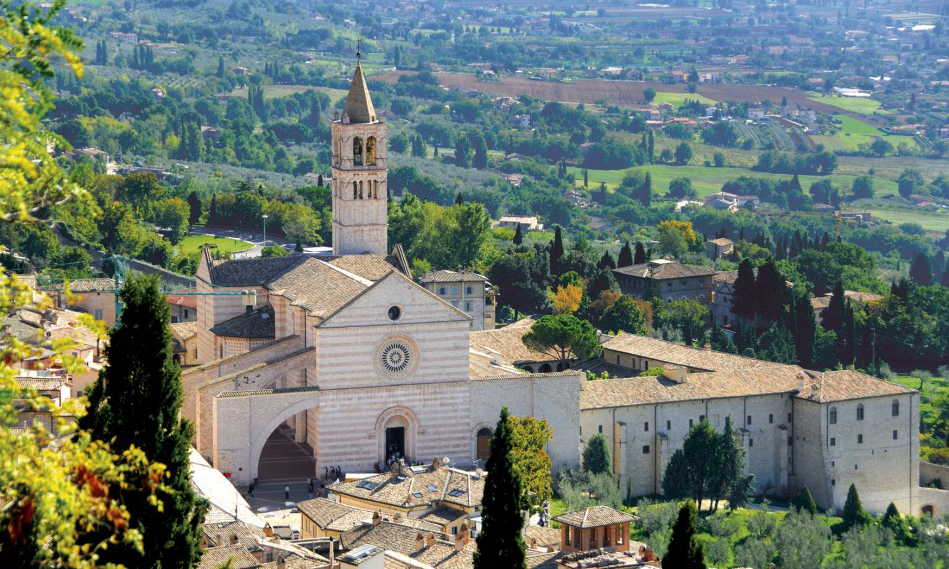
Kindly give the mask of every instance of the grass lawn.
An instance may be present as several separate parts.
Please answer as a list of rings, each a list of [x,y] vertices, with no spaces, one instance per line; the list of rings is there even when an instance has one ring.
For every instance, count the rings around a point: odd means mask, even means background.
[[[714,105],[719,102],[696,93],[679,93],[657,92],[653,104],[657,105],[661,103],[668,103],[676,107],[678,107],[684,104],[686,100],[697,100],[702,103],[708,105]]]
[[[602,180],[606,183],[608,188],[615,188],[620,184],[627,172],[640,171],[649,172],[652,176],[654,195],[662,195],[666,193],[670,181],[675,178],[686,177],[690,179],[700,198],[721,190],[722,185],[741,176],[762,177],[781,180],[791,179],[791,175],[759,172],[744,168],[732,167],[717,168],[700,165],[673,166],[669,165],[650,165],[624,170],[589,170],[589,183],[591,188],[597,188]],[[849,189],[857,175],[833,174],[827,177],[802,175],[799,179],[806,193],[812,183],[826,177],[839,187]],[[878,195],[897,193],[897,184],[889,180],[874,179],[874,187]],[[583,168],[568,168],[576,177],[578,186],[582,186],[583,176]]]
[[[213,243],[217,245],[216,251],[223,253],[244,251],[253,247],[251,243],[238,239],[199,234],[192,234],[185,237],[178,245],[179,250],[184,254],[188,254],[198,252],[203,244],[208,243]]]
[[[857,150],[862,143],[870,144],[877,138],[883,138],[896,148],[901,142],[913,147],[917,146],[912,136],[889,135],[884,133],[875,127],[850,116],[841,115],[837,117],[840,121],[840,130],[832,135],[821,135],[812,137],[815,143],[823,143],[828,150]]]
[[[881,208],[871,207],[869,210],[873,216],[890,221],[897,225],[904,223],[911,222],[920,224],[924,229],[943,233],[949,229],[949,212],[941,211],[927,211],[898,208]]]
[[[871,115],[875,112],[887,113],[889,112],[880,110],[881,102],[867,98],[845,97],[830,95],[816,95],[807,98],[811,100],[835,106],[841,109],[857,113]]]

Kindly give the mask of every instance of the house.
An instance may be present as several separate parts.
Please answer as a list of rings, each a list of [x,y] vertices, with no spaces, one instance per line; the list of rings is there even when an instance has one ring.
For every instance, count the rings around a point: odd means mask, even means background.
[[[716,260],[730,254],[734,251],[734,243],[732,240],[725,238],[717,238],[706,242],[706,253],[712,260]]]
[[[201,126],[200,129],[202,137],[205,143],[206,144],[210,142],[215,144],[219,141],[221,130],[215,127],[211,126]]]
[[[561,550],[568,552],[588,551],[592,549],[609,548],[616,552],[626,552],[630,550],[630,523],[639,519],[635,516],[624,512],[619,511],[607,506],[593,506],[580,510],[564,513],[552,519],[561,524]]]
[[[687,298],[693,298],[704,304],[711,301],[712,277],[714,270],[663,259],[659,259],[642,264],[616,268],[612,271],[623,293],[640,298],[645,298],[653,292],[665,301],[679,300]]]
[[[501,227],[507,227],[516,230],[519,225],[522,231],[542,231],[544,226],[538,222],[538,218],[535,216],[504,216],[499,219],[497,225]]]
[[[95,320],[103,321],[107,326],[114,326],[116,321],[117,297],[117,286],[114,279],[106,278],[93,278],[89,279],[77,279],[69,282],[69,290],[71,294],[66,294],[63,283],[57,283],[49,285],[41,285],[37,288],[48,295],[52,300],[55,306],[62,309],[71,309],[91,314]]]
[[[171,323],[197,321],[197,297],[192,289],[179,289],[165,296],[171,312]]]
[[[169,325],[172,333],[173,353],[173,361],[182,366],[187,366],[196,365],[198,358],[197,335],[197,323],[194,321],[176,322]]]
[[[27,431],[36,423],[41,424],[46,431],[55,435],[57,431],[57,417],[55,409],[61,407],[71,396],[71,385],[69,379],[64,374],[46,370],[17,370],[15,380],[20,393],[11,394],[13,407],[16,414],[15,421],[8,426],[17,431]],[[49,400],[49,407],[35,405],[30,399],[30,392],[35,392],[38,397]]]
[[[128,33],[117,31],[112,31],[109,35],[119,41],[124,43],[137,44],[138,42],[138,37],[136,33]]]
[[[871,293],[856,291],[844,290],[844,297],[853,304],[862,305],[882,300],[883,296]],[[816,321],[820,324],[823,311],[828,307],[833,296],[833,292],[811,299],[811,305],[814,311]]]
[[[509,119],[511,123],[516,127],[523,129],[529,129],[531,125],[531,116],[528,114],[520,114],[516,115],[511,115]]]
[[[485,276],[473,272],[440,270],[428,273],[422,276],[419,281],[422,286],[448,302],[454,307],[464,311],[472,317],[471,330],[489,330],[495,328],[495,290]]]

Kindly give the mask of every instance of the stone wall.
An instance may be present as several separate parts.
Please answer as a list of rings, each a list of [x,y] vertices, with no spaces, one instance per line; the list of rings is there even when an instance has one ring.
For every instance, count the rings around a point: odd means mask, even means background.
[[[939,465],[924,461],[919,461],[919,485],[925,486],[936,480],[940,481],[943,488],[949,490],[949,466]]]

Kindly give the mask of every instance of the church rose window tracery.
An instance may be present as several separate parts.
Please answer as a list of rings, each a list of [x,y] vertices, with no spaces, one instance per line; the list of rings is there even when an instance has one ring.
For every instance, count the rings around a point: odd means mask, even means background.
[[[413,373],[419,366],[419,352],[417,344],[410,338],[404,335],[396,335],[383,340],[378,346],[375,352],[376,367],[381,374],[393,378],[401,378]]]

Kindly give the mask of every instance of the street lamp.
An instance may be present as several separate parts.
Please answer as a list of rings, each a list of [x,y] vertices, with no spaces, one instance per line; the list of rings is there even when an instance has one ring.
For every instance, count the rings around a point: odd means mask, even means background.
[[[262,215],[263,223],[263,245],[266,246],[266,222],[268,217],[267,213]]]

